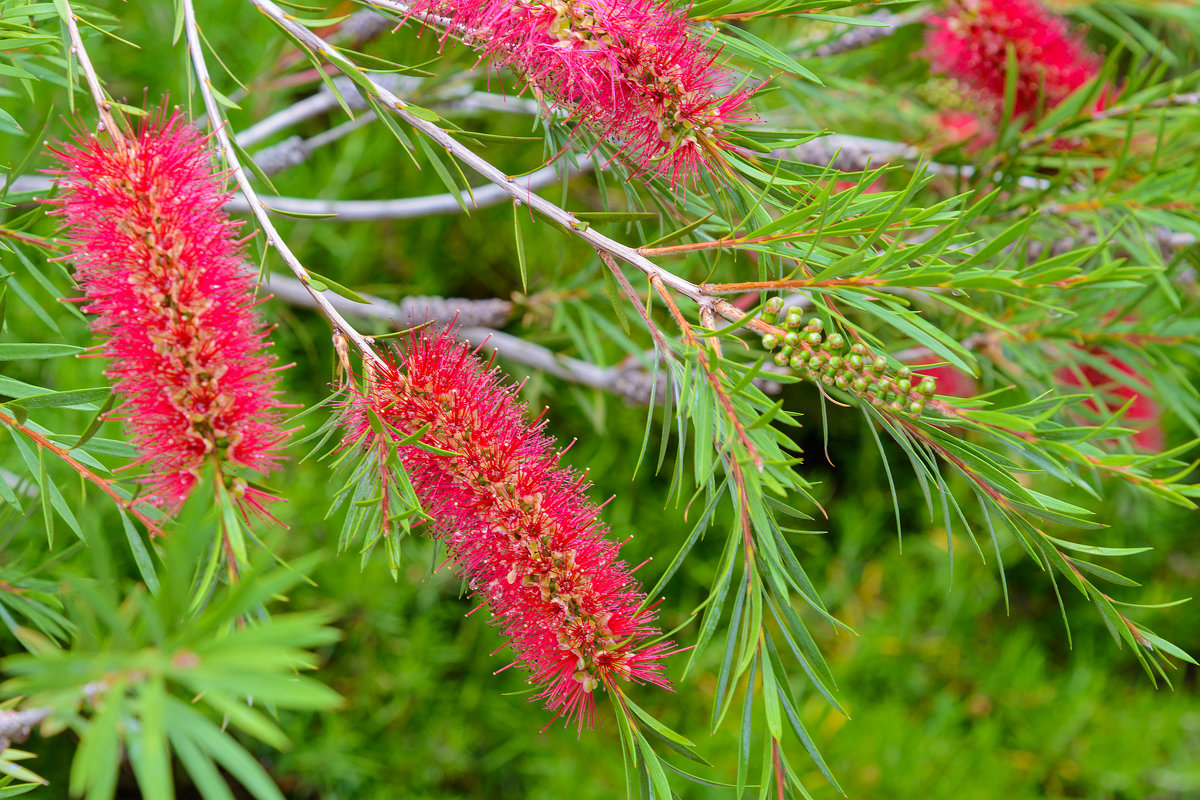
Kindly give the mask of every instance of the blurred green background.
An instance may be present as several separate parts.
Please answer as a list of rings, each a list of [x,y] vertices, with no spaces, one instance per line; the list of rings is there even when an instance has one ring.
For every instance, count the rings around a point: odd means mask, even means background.
[[[803,384],[787,389],[786,406],[804,415],[805,474],[821,481],[819,498],[830,515],[824,534],[794,536],[796,551],[833,612],[859,635],[838,634],[812,620],[852,718],[843,718],[809,691],[803,710],[806,722],[850,798],[1200,798],[1200,704],[1195,667],[1174,674],[1174,689],[1154,688],[1129,653],[1120,651],[1086,601],[1065,592],[1072,647],[1047,577],[1001,536],[1010,607],[1007,612],[993,553],[983,564],[970,541],[955,538],[952,556],[939,520],[931,523],[918,487],[890,448],[905,533],[900,541],[880,457],[857,412],[832,410],[826,463],[816,394]],[[289,529],[266,532],[267,541],[286,559],[321,548],[330,555],[314,576],[318,586],[298,588],[289,599],[295,608],[336,606],[344,640],[326,652],[320,676],[346,698],[343,711],[328,715],[287,714],[281,721],[295,745],[290,752],[256,751],[289,797],[367,800],[390,798],[612,798],[624,794],[624,770],[611,711],[601,703],[597,729],[583,734],[546,724],[547,713],[527,701],[519,672],[492,673],[509,662],[482,616],[463,617],[472,606],[426,540],[405,542],[405,568],[395,583],[380,559],[361,570],[354,554],[333,558],[341,514],[324,519],[330,491],[326,469],[296,446],[291,464],[267,481],[291,500],[276,510]],[[280,221],[285,236],[305,264],[356,289],[395,299],[412,294],[505,298],[522,291],[507,204],[461,216],[356,224]],[[579,437],[566,461],[591,470],[594,499],[617,496],[604,513],[631,564],[655,557],[638,575],[652,584],[690,528],[683,508],[667,498],[668,480],[645,467],[633,474],[647,412],[611,397],[533,374],[522,395],[534,407],[549,403],[549,428],[563,443]],[[526,223],[530,299],[510,330],[561,352],[579,356],[577,328],[608,307],[593,254],[545,225]],[[1200,573],[1197,515],[1115,489],[1096,515],[1112,527],[1096,534],[1106,545],[1153,545],[1124,568],[1149,590],[1121,592],[1119,598],[1152,604],[1189,596]],[[350,199],[404,197],[444,191],[431,170],[421,170],[374,124],[272,179],[282,195]],[[87,39],[92,57],[114,94],[133,104],[189,103],[184,49],[171,44],[171,3],[107,3],[123,22],[119,33],[141,49],[93,36]],[[229,68],[253,88],[230,120],[236,130],[315,90],[313,82],[288,87],[273,69],[287,44],[251,7],[235,0],[205,0],[199,11],[205,35]],[[737,771],[734,724],[708,735],[718,651],[711,649],[672,694],[640,689],[634,699],[693,740],[716,768],[705,775],[725,781]],[[275,337],[289,400],[306,407],[328,394],[334,359],[327,328],[316,315],[272,301],[263,310],[279,326]],[[69,123],[89,125],[93,117],[82,95],[72,117],[63,87],[44,80],[33,99],[5,86],[0,98],[31,135],[0,137],[0,164],[12,165],[40,138],[63,137]],[[60,326],[56,333],[32,310],[9,299],[9,338],[91,344],[90,334],[13,254],[0,254],[4,265]],[[720,550],[718,537],[702,542],[669,586],[661,608],[664,628],[678,625],[705,594]],[[96,359],[4,364],[5,375],[59,389],[99,384],[103,365]],[[1192,653],[1200,641],[1199,618],[1188,605],[1138,617]],[[71,741],[31,740],[39,772],[55,781],[43,797],[64,792]],[[416,64],[435,55],[435,38],[402,32],[373,43],[370,51]],[[489,143],[487,155],[512,173],[539,166],[541,145]],[[480,131],[527,135],[526,117],[473,117],[460,121]],[[57,293],[72,295],[61,269],[33,247],[22,248]],[[600,208],[597,182],[585,177],[571,183],[570,208]],[[84,523],[119,534],[117,518],[92,491]],[[6,557],[45,540],[34,517],[5,548]],[[815,798],[837,797],[808,760],[797,755]],[[50,426],[79,431],[87,415],[63,411],[45,418]],[[342,120],[334,113],[287,132],[313,135]],[[601,333],[597,358],[615,363],[624,353]],[[849,132],[886,135],[887,112]],[[679,783],[685,797],[729,796],[727,792]],[[41,213],[27,205],[1,212],[7,224]],[[893,37],[898,60],[918,47],[910,35]],[[1163,422],[1176,441],[1186,438],[1168,415]],[[16,640],[0,633],[0,651],[14,652]],[[52,220],[40,219],[29,230],[51,234]],[[458,68],[471,67],[472,54],[451,55]],[[678,656],[667,670],[677,680],[686,656]],[[915,66],[895,80],[918,81],[922,70]],[[801,22],[788,22],[782,35],[799,36]],[[517,381],[529,370],[501,362]],[[676,638],[686,644],[696,635],[692,626]],[[221,75],[217,85],[229,95],[233,83]],[[120,436],[111,422],[102,435]]]

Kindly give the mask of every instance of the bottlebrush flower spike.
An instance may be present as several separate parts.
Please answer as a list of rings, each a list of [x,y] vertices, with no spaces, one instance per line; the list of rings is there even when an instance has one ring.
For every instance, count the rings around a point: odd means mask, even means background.
[[[204,137],[177,115],[144,124],[136,134],[110,144],[86,133],[52,150],[63,166],[55,172],[60,190],[53,215],[61,216],[87,312],[96,315],[91,328],[105,339],[106,372],[124,402],[121,410],[150,474],[146,478],[154,502],[174,510],[186,499],[206,461],[214,461],[224,471],[236,464],[264,473],[276,468],[284,434],[280,431],[274,357],[267,353],[267,329],[255,309],[253,277],[245,272],[242,243],[234,236],[237,227],[220,209],[228,197],[212,168]],[[229,475],[226,479],[242,503],[260,512],[270,496]]]
[[[1046,10],[1035,0],[955,0],[946,16],[930,16],[925,51],[935,72],[947,74],[963,83],[979,104],[999,123],[1003,110],[1006,79],[1007,49],[1010,44],[1015,52],[1018,71],[1013,113],[1017,116],[1033,114],[1041,108],[1050,109],[1097,75],[1100,64],[1098,57],[1088,52],[1080,39],[1070,34],[1064,20]]]
[[[735,81],[681,10],[662,0],[416,0],[412,13],[446,16],[451,24],[447,29],[479,49],[497,65],[509,67],[528,82],[535,96],[548,113],[553,105],[562,108],[583,127],[620,145],[618,157],[637,171],[656,177],[668,176],[672,186],[686,186],[703,168],[716,169],[723,151],[731,150],[729,127],[757,119],[747,104],[754,89],[730,90]]]
[[[1084,402],[1091,411],[1106,411],[1111,414],[1133,400],[1118,424],[1133,428],[1137,431],[1129,438],[1138,449],[1153,452],[1161,452],[1164,436],[1160,425],[1161,409],[1153,399],[1124,381],[1116,379],[1113,374],[1129,376],[1133,384],[1145,384],[1136,369],[1104,348],[1092,347],[1085,352],[1099,359],[1107,366],[1107,370],[1088,364],[1060,368],[1055,375],[1066,385],[1096,392],[1096,398]]]
[[[668,645],[644,643],[658,634],[652,609],[640,609],[644,597],[626,564],[617,558],[620,545],[606,538],[598,507],[586,497],[586,477],[559,463],[559,456],[540,422],[528,422],[513,385],[503,386],[496,370],[487,370],[470,349],[442,334],[415,334],[400,360],[370,374],[365,391],[351,397],[343,411],[344,445],[376,454],[384,482],[392,480],[385,463],[396,450],[437,536],[447,544],[456,571],[490,606],[494,619],[538,693],[548,709],[583,728],[594,712],[594,688],[615,689],[618,678],[669,688],[662,666]],[[401,442],[422,431],[419,445]]]

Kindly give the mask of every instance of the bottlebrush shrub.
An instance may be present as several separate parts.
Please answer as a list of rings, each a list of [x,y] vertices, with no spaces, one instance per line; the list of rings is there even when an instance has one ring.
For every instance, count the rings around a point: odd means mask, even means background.
[[[155,503],[174,510],[188,497],[206,460],[226,472],[236,465],[265,473],[277,467],[282,440],[275,360],[266,350],[268,329],[255,309],[254,278],[245,271],[243,245],[235,236],[237,227],[220,208],[230,197],[214,174],[205,138],[177,115],[143,124],[134,136],[108,141],[83,132],[72,142],[52,148],[63,166],[54,171],[61,191],[52,214],[61,217],[79,285],[84,289],[84,311],[96,315],[91,328],[103,338],[108,374],[125,403],[120,409],[149,472],[145,480]],[[229,474],[226,481],[244,506],[261,512],[270,495]]]
[[[955,0],[945,15],[934,15],[929,18],[925,54],[930,59],[933,70],[956,78],[997,125],[1001,120],[1004,106],[1008,47],[1013,48],[1017,66],[1017,76],[1013,115],[1030,117],[1059,103],[1098,74],[1101,60],[1086,50],[1082,40],[1070,33],[1064,20],[1050,13],[1035,0]]]
[[[616,689],[618,679],[669,687],[662,668],[669,644],[646,644],[660,633],[628,566],[617,558],[620,545],[606,538],[608,530],[599,517],[599,507],[586,498],[586,476],[559,464],[560,455],[538,421],[529,422],[512,386],[503,384],[497,370],[487,370],[467,344],[456,343],[446,331],[436,335],[416,334],[396,361],[371,372],[362,393],[354,393],[343,409],[344,446],[374,455],[381,467],[385,504],[397,475],[386,464],[395,451],[431,522],[432,531],[448,546],[457,573],[489,604],[496,624],[504,635],[549,710],[582,728],[592,720],[595,688]]]
[[[523,0],[420,0],[412,5],[413,13],[443,15],[451,20],[446,35],[461,35],[495,64],[513,69],[527,84],[549,114],[555,106],[565,109],[578,124],[619,145],[617,157],[648,177],[668,176],[672,186],[686,186],[703,168],[716,169],[722,150],[730,149],[730,127],[756,119],[748,103],[754,89],[737,89],[721,95],[736,82],[682,11],[661,0],[597,0],[590,2]]]

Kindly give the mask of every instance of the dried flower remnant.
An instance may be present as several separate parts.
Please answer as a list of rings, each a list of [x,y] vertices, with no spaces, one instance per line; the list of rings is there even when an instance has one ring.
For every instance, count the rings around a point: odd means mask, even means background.
[[[1032,116],[1042,109],[1051,109],[1098,74],[1100,59],[1087,51],[1081,39],[1072,35],[1063,19],[1047,11],[1035,0],[955,0],[947,14],[930,16],[925,51],[935,72],[952,76],[962,83],[996,125],[1000,122],[1004,105],[1008,47],[1012,47],[1017,62],[1017,77],[1013,111],[1014,116]]]
[[[233,464],[265,473],[276,468],[283,439],[275,378],[275,358],[266,352],[268,330],[255,309],[254,280],[243,268],[243,244],[235,237],[236,227],[220,209],[227,196],[213,170],[204,137],[177,115],[144,124],[136,134],[111,143],[84,132],[73,141],[52,149],[63,167],[55,171],[60,189],[53,214],[62,217],[78,282],[84,291],[84,311],[96,315],[91,328],[105,339],[106,372],[125,401],[121,409],[149,473],[146,479],[154,502],[170,510],[185,501],[206,462],[215,462],[243,506],[260,512],[270,495],[227,473]]]
[[[686,186],[703,168],[718,169],[723,152],[734,148],[728,137],[732,126],[756,120],[748,102],[754,88],[734,89],[735,77],[717,62],[718,52],[711,49],[684,12],[661,0],[419,0],[412,5],[414,13],[448,16],[450,28],[497,64],[511,68],[529,84],[533,93],[548,112],[553,105],[565,110],[581,126],[621,146],[617,157],[639,172],[655,177],[668,177],[672,186]]]
[[[598,507],[586,498],[586,476],[559,464],[560,455],[538,421],[530,423],[516,397],[517,387],[502,384],[496,370],[488,370],[465,344],[457,344],[444,332],[437,335],[415,334],[398,361],[372,373],[364,393],[354,395],[343,410],[344,443],[376,455],[385,484],[394,479],[385,463],[395,450],[438,536],[448,547],[457,573],[489,603],[495,624],[499,627],[547,708],[582,728],[592,718],[595,688],[616,689],[618,679],[669,687],[662,668],[668,645],[645,643],[658,634],[652,608],[641,608],[644,597],[626,564],[617,558],[620,545],[606,538]],[[402,442],[420,432],[420,444]]]

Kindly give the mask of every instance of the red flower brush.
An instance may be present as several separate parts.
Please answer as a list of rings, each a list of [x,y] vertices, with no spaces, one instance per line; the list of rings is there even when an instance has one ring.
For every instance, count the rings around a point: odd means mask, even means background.
[[[592,718],[595,688],[616,689],[618,679],[669,687],[662,668],[668,644],[645,644],[657,635],[652,608],[641,608],[644,597],[626,564],[617,558],[620,545],[606,538],[607,528],[599,518],[599,508],[586,497],[586,476],[559,464],[560,455],[538,421],[528,422],[513,385],[503,386],[496,370],[487,370],[466,344],[457,344],[444,332],[438,335],[415,334],[398,361],[370,374],[365,392],[350,399],[343,411],[344,445],[376,454],[385,485],[394,479],[385,463],[396,450],[437,536],[448,546],[456,571],[490,606],[495,623],[502,632],[548,709],[583,728]],[[401,443],[420,433],[418,444]]]
[[[730,90],[735,82],[732,75],[716,63],[717,56],[681,10],[662,0],[416,0],[413,13],[448,16],[450,28],[499,65],[509,67],[528,82],[542,106],[559,106],[583,127],[621,146],[618,157],[641,173],[668,177],[673,187],[695,179],[702,168],[718,168],[721,151],[733,149],[727,138],[731,126],[756,120],[747,103],[754,89]]]
[[[63,167],[56,171],[60,192],[53,215],[62,216],[77,280],[84,291],[84,311],[96,315],[91,328],[104,339],[107,373],[124,402],[121,410],[150,474],[145,478],[155,503],[174,510],[186,499],[206,461],[226,472],[232,464],[265,473],[277,467],[284,432],[280,431],[274,357],[266,353],[268,330],[255,309],[254,278],[245,271],[242,244],[235,236],[236,227],[220,209],[228,196],[213,171],[204,137],[177,116],[144,124],[136,134],[109,144],[87,133],[54,150]],[[270,495],[228,477],[243,503],[260,512]]]
[[[946,15],[929,17],[925,55],[930,59],[933,70],[953,77],[963,84],[983,109],[992,116],[992,123],[999,123],[1003,112],[1008,48],[1013,47],[1018,68],[1013,116],[1032,116],[1040,110],[1052,108],[1098,74],[1100,59],[1087,51],[1081,39],[1070,34],[1064,19],[1050,13],[1034,0],[956,0]]]
[[[1133,400],[1118,424],[1127,425],[1137,431],[1129,438],[1138,449],[1154,452],[1161,451],[1164,440],[1163,430],[1159,424],[1161,409],[1153,399],[1127,383],[1114,378],[1113,373],[1129,376],[1135,384],[1143,382],[1135,369],[1103,348],[1093,347],[1086,351],[1101,360],[1111,369],[1107,371],[1091,365],[1081,365],[1076,368],[1065,367],[1058,370],[1055,375],[1066,385],[1096,392],[1096,397],[1084,402],[1093,411],[1104,410],[1111,414]]]

